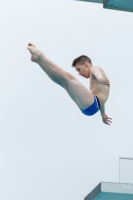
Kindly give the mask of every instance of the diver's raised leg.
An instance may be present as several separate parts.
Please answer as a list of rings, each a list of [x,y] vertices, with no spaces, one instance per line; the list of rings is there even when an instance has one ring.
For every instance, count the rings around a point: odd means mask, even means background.
[[[51,77],[55,78],[56,81],[52,80],[55,82],[64,87],[72,98],[77,104],[80,109],[85,109],[91,105],[93,104],[94,98],[93,96],[86,87],[81,84],[75,77],[58,66],[47,58],[42,52],[37,49],[36,48],[33,44],[29,43],[28,47],[26,48],[30,51],[31,55],[31,59],[34,63],[35,62],[41,66],[41,67],[47,74],[52,79]]]

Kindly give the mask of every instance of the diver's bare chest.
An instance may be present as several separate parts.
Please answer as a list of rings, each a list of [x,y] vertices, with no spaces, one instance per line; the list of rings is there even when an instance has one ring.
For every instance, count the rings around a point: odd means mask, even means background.
[[[96,78],[92,75],[90,75],[90,87],[94,87],[93,86],[98,84],[98,82]]]

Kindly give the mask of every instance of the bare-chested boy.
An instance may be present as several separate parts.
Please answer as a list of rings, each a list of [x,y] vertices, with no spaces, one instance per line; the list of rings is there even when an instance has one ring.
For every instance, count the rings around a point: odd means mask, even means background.
[[[41,51],[36,48],[33,44],[29,43],[27,49],[30,51],[31,55],[31,59],[32,61],[37,63],[53,81],[61,86],[66,90],[69,95],[77,105],[83,114],[90,116],[95,114],[96,113],[100,110],[103,122],[108,125],[112,122],[112,118],[109,118],[105,113],[105,103],[107,100],[109,95],[110,87],[110,83],[105,73],[102,68],[94,66],[92,64],[91,59],[86,56],[81,56],[77,58],[73,61],[72,66],[78,71],[79,75],[83,76],[85,78],[90,78],[90,91],[83,85],[72,75],[61,68],[47,58]]]

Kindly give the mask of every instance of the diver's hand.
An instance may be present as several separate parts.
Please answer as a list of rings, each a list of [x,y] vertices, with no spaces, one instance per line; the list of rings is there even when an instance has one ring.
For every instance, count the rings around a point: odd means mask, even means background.
[[[108,125],[110,125],[112,122],[112,118],[110,118],[105,114],[103,114],[102,117],[103,122]]]
[[[99,82],[102,84],[106,85],[110,87],[110,82],[108,78],[107,77],[103,77],[99,79]]]

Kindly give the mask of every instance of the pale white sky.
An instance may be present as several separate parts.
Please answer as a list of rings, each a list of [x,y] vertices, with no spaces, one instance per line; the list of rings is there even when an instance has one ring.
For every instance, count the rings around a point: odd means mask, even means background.
[[[103,9],[101,4],[96,4],[78,1],[62,0],[1,0],[0,7],[0,36],[1,40],[0,53],[1,57],[0,62],[0,157],[0,200],[45,200],[43,199],[51,200],[55,199],[62,200],[83,200],[86,195],[98,184],[102,181],[113,182],[119,182],[119,157],[133,157],[133,131],[132,112],[133,92],[132,88],[133,66],[133,13],[123,12]],[[106,114],[114,119],[111,126],[107,126],[103,124],[99,113],[92,117],[88,117],[82,114],[78,108],[63,89],[51,81],[41,69],[38,65],[30,61],[30,55],[27,49],[27,44],[30,42],[34,43],[48,57],[64,69],[72,74],[87,87],[89,87],[89,80],[79,77],[77,73],[71,66],[73,59],[84,54],[90,57],[95,65],[102,67],[105,71],[111,83],[111,89],[110,96],[106,104]]]

